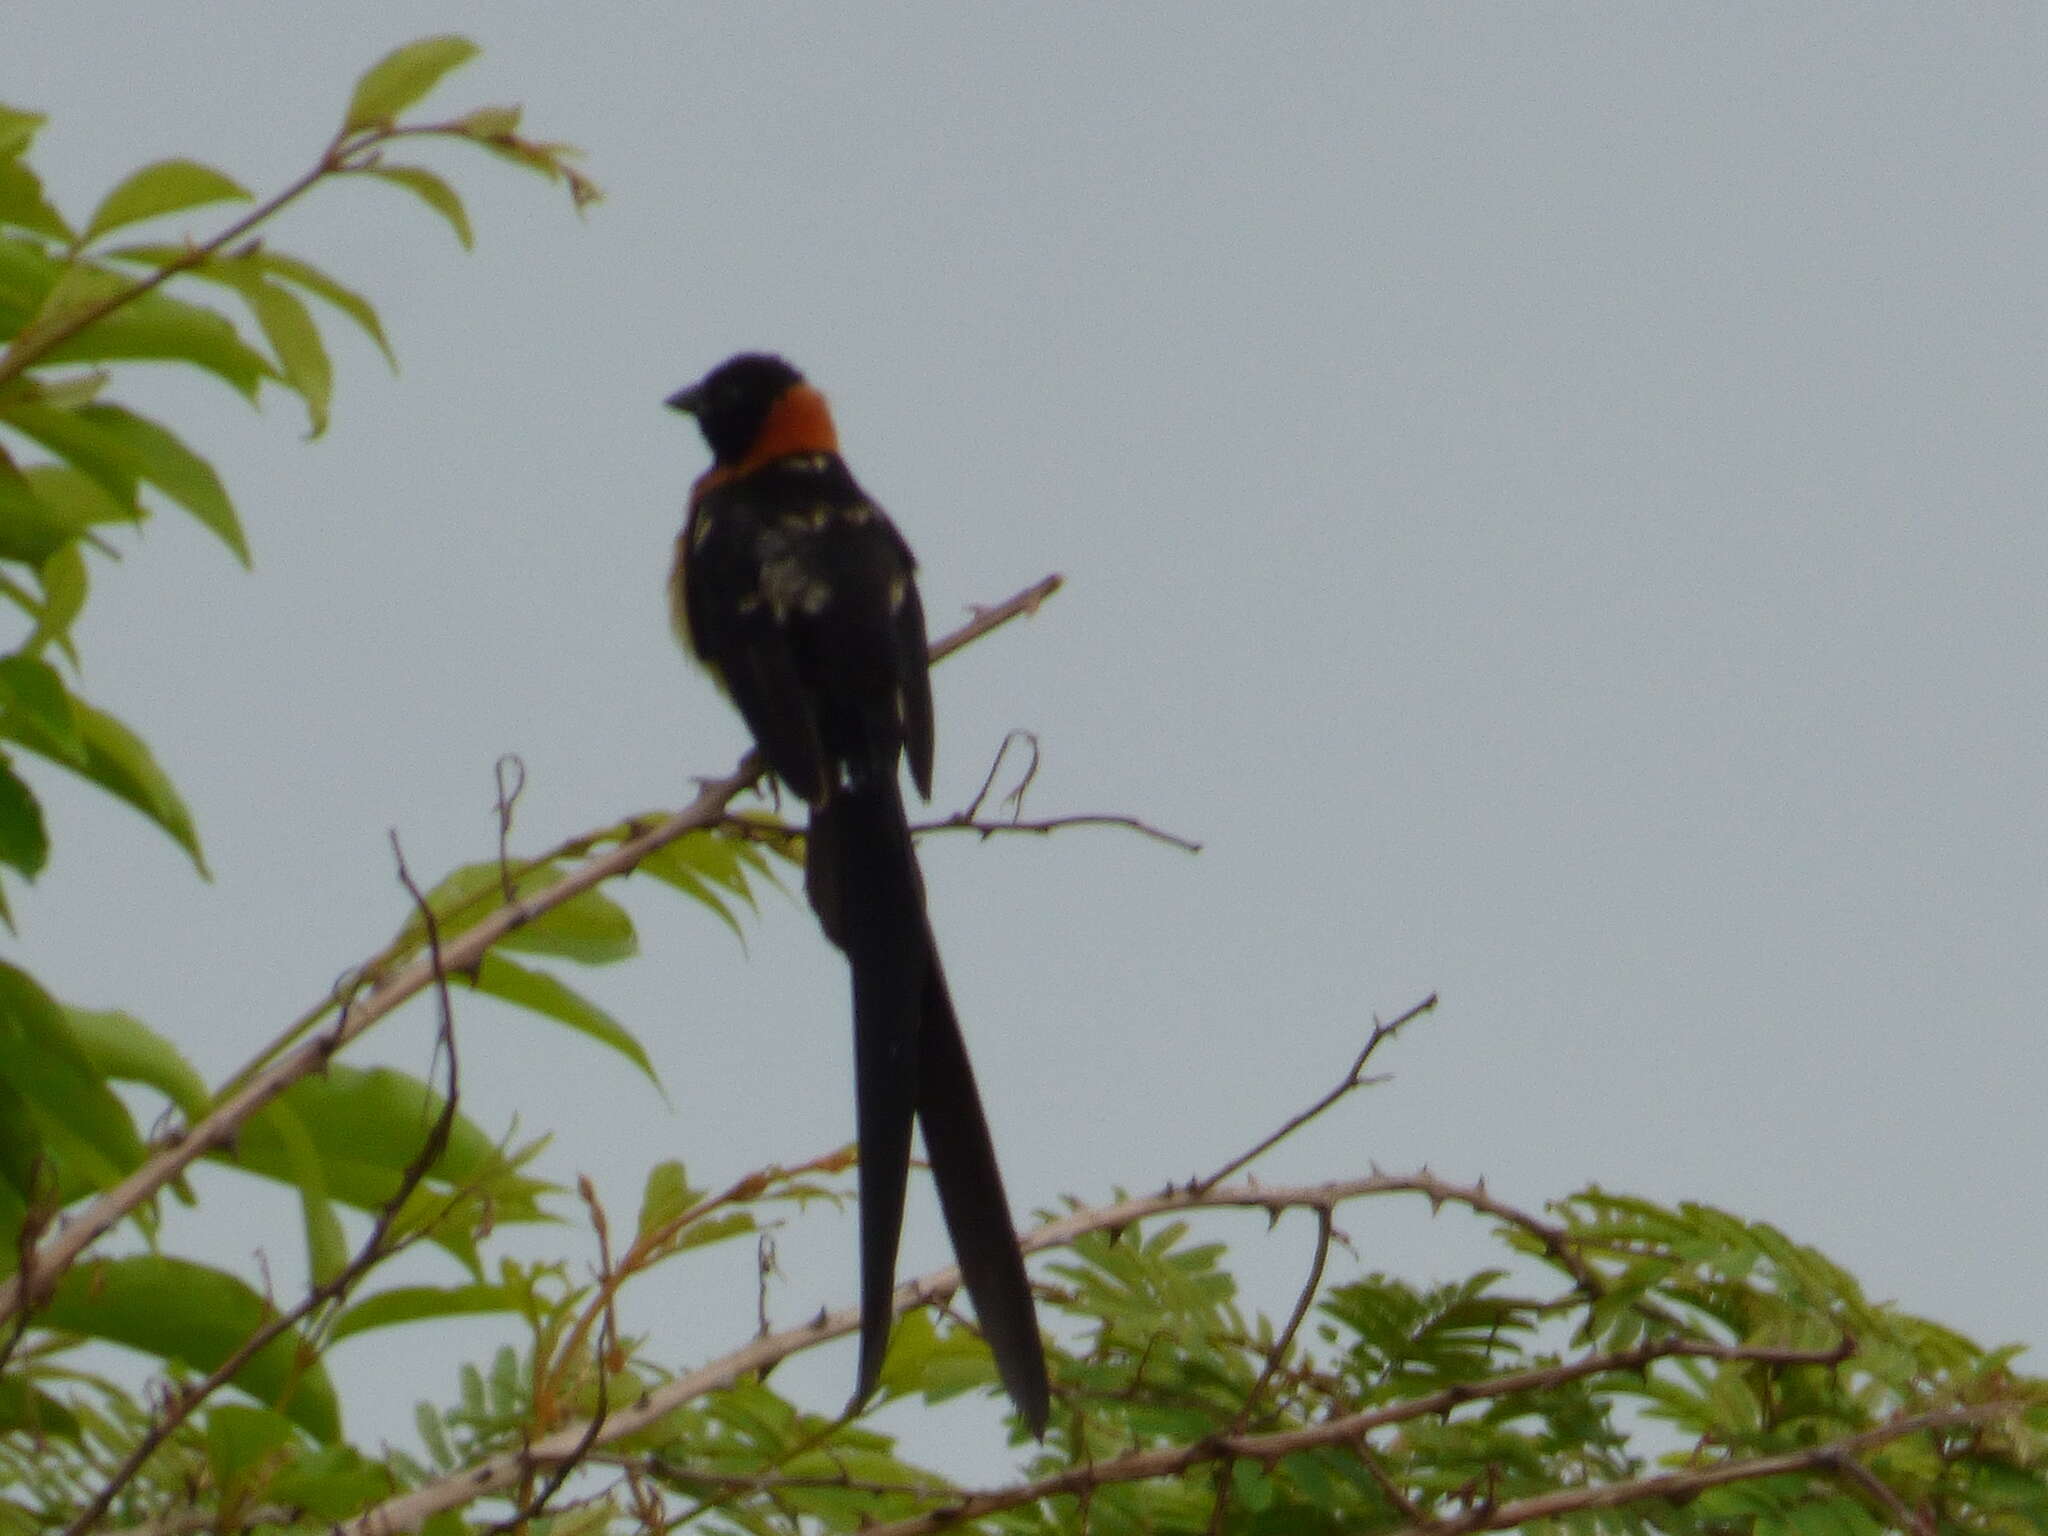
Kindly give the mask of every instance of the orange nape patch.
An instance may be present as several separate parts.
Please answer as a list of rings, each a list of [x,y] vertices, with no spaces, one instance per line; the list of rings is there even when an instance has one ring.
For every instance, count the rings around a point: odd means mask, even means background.
[[[776,460],[798,454],[837,453],[838,444],[835,427],[825,395],[808,383],[797,383],[783,393],[771,407],[746,455],[737,462],[712,467],[697,483],[700,491],[740,478]]]

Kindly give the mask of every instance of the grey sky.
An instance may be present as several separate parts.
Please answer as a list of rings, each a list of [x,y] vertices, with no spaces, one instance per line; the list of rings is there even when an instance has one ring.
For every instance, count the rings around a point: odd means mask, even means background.
[[[1057,569],[1071,585],[1044,613],[940,671],[940,805],[962,804],[1012,726],[1044,742],[1031,810],[1135,812],[1209,845],[1195,860],[1113,833],[926,846],[940,933],[1019,1207],[1155,1184],[1213,1165],[1334,1078],[1370,1023],[1440,989],[1442,1010],[1388,1058],[1399,1080],[1273,1157],[1273,1179],[1429,1164],[1532,1205],[1592,1182],[1771,1218],[1899,1301],[1988,1339],[2044,1337],[2042,967],[2048,952],[2048,702],[2041,412],[2048,399],[2048,21],[2038,7],[552,7],[380,2],[328,8],[15,0],[0,97],[54,112],[37,163],[72,213],[141,159],[188,153],[275,188],[325,142],[356,72],[396,42],[453,29],[486,49],[432,105],[523,100],[532,132],[579,142],[609,199],[580,224],[551,190],[492,164],[456,165],[479,228],[472,256],[407,201],[343,188],[276,231],[380,303],[404,373],[343,340],[334,428],[313,446],[285,400],[263,412],[156,379],[131,390],[215,456],[251,526],[256,575],[167,519],[97,581],[83,690],[144,732],[195,806],[217,883],[118,810],[55,785],[56,865],[19,907],[28,962],[73,1001],[137,1008],[218,1076],[403,918],[383,833],[395,824],[422,875],[489,853],[492,760],[526,758],[525,846],[688,796],[688,776],[730,766],[742,728],[667,638],[661,576],[700,444],[660,397],[738,347],[783,349],[835,398],[849,459],[919,550],[934,627]],[[678,1154],[706,1181],[821,1150],[851,1133],[843,974],[795,905],[771,902],[748,944],[672,901],[634,896],[646,957],[584,980],[653,1050],[673,1101],[534,1022],[465,1012],[470,1102],[557,1132],[549,1172],[592,1171],[629,1211],[635,1169]],[[1448,1274],[1482,1251],[1456,1230],[1372,1207],[1347,1222],[1365,1266]],[[851,1219],[786,1242],[786,1317],[852,1294]],[[739,1254],[708,1318],[678,1297],[676,1359],[749,1326],[753,1295]],[[939,1263],[944,1242],[920,1193],[908,1260]],[[375,1042],[374,1055],[422,1067],[419,1020]]]

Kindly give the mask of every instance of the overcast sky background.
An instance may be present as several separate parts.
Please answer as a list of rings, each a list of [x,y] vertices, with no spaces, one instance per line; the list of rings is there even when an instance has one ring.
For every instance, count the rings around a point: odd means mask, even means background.
[[[319,152],[360,69],[397,42],[457,30],[486,49],[427,108],[523,101],[530,132],[581,144],[608,200],[579,222],[558,191],[480,157],[435,156],[472,202],[477,251],[390,188],[338,187],[274,232],[379,304],[404,371],[338,330],[334,427],[309,446],[301,413],[131,369],[116,390],[210,452],[237,497],[257,554],[252,577],[183,519],[162,517],[95,581],[82,690],[142,731],[195,808],[215,883],[122,809],[41,775],[57,838],[53,869],[16,903],[26,963],[72,1002],[137,1010],[218,1080],[403,920],[385,830],[397,826],[422,878],[492,852],[492,761],[522,755],[521,848],[686,798],[743,747],[740,722],[672,647],[661,582],[701,443],[659,400],[734,349],[782,349],[834,397],[850,462],[917,548],[934,630],[1057,569],[1070,584],[1046,610],[939,671],[939,806],[961,806],[1012,727],[1044,743],[1031,812],[1126,811],[1203,841],[1195,859],[1120,833],[925,844],[936,921],[1020,1211],[1212,1168],[1334,1080],[1371,1024],[1438,989],[1442,1008],[1385,1058],[1398,1077],[1271,1157],[1274,1181],[1428,1165],[1532,1206],[1592,1183],[1764,1217],[1850,1266],[1871,1290],[1991,1342],[2048,1337],[2042,974],[2048,955],[2048,529],[2040,505],[2048,360],[2048,14],[2036,6],[1392,7],[497,6],[389,0],[338,7],[12,0],[0,98],[53,113],[34,161],[72,216],[143,159],[190,154],[274,190]],[[463,1008],[466,1108],[557,1135],[544,1172],[591,1172],[627,1221],[648,1163],[680,1155],[703,1184],[816,1153],[851,1135],[844,973],[797,903],[769,900],[748,948],[684,902],[631,890],[645,957],[577,978],[647,1042],[670,1093],[536,1020]],[[631,1317],[685,1364],[751,1326],[750,1253],[660,1281]],[[1373,1204],[1345,1220],[1363,1267],[1449,1277],[1489,1252],[1469,1223]],[[782,1322],[853,1295],[853,1221],[818,1213],[783,1240]],[[452,1392],[420,1329],[350,1345],[344,1362],[401,1439],[413,1397]],[[292,1207],[240,1180],[228,1249],[298,1263]],[[1233,1225],[1281,1308],[1311,1234]],[[425,1014],[379,1032],[364,1055],[425,1069]],[[929,1193],[917,1193],[905,1269],[945,1260]],[[807,1378],[830,1407],[852,1375],[850,1347]]]

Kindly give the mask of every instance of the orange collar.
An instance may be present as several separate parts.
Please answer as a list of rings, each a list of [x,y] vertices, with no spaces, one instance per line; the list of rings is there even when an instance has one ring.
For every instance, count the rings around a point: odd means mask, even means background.
[[[797,383],[783,393],[771,407],[746,455],[734,462],[715,465],[695,482],[699,494],[750,474],[779,459],[800,454],[836,453],[838,449],[836,430],[824,394],[808,383]]]

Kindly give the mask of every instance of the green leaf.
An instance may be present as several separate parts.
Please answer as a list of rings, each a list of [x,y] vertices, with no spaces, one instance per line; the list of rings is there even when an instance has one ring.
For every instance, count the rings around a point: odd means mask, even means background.
[[[74,541],[62,546],[43,561],[38,572],[43,590],[43,600],[35,631],[23,644],[23,651],[34,651],[51,642],[57,643],[76,664],[77,657],[70,638],[70,628],[84,606],[89,590],[89,576],[81,546]]]
[[[0,422],[26,435],[91,478],[127,509],[129,517],[139,519],[141,510],[135,499],[140,477],[133,453],[122,443],[110,440],[79,410],[52,406],[39,397],[0,408]]]
[[[160,423],[113,404],[92,404],[72,411],[110,451],[127,455],[140,478],[191,514],[200,524],[222,540],[246,568],[250,563],[250,553],[238,516],[216,471]]]
[[[9,401],[33,401],[60,409],[71,409],[91,402],[103,392],[111,377],[106,369],[92,369],[58,376],[24,375],[15,378],[2,392]]]
[[[494,952],[485,957],[470,983],[475,990],[549,1017],[610,1047],[636,1065],[658,1088],[660,1082],[645,1051],[636,1038],[606,1012],[550,974],[521,966]]]
[[[342,126],[345,134],[394,123],[399,114],[426,96],[444,75],[478,55],[477,46],[461,36],[443,35],[415,41],[390,53],[364,73],[357,82]]]
[[[692,1204],[697,1196],[688,1184],[684,1165],[678,1160],[667,1160],[657,1164],[650,1170],[644,1188],[636,1232],[642,1238],[679,1216]]]
[[[414,166],[377,165],[365,167],[363,172],[408,189],[450,224],[464,250],[473,248],[473,232],[463,203],[450,185],[433,172]]]
[[[138,520],[139,510],[132,502],[124,506],[91,476],[69,465],[35,464],[24,471],[24,477],[57,523],[73,528],[76,536],[86,536],[93,526],[108,523],[132,523]]]
[[[735,846],[738,840],[706,830],[693,832],[661,848],[641,861],[635,872],[647,874],[690,896],[718,916],[745,945],[744,931],[731,906],[713,885],[721,886],[744,899],[751,909],[755,903]]]
[[[326,1284],[345,1268],[349,1256],[345,1238],[328,1195],[325,1164],[321,1152],[292,1106],[281,1098],[266,1107],[266,1127],[273,1136],[290,1173],[290,1181],[299,1191],[308,1255],[308,1269],[315,1285]]]
[[[452,126],[468,136],[480,140],[502,139],[516,134],[522,117],[522,109],[516,105],[503,105],[475,109],[456,120]]]
[[[291,1421],[271,1410],[226,1403],[214,1405],[208,1414],[205,1433],[208,1460],[219,1492],[232,1498],[244,1492],[250,1474],[283,1463],[287,1451],[297,1443],[297,1432]]]
[[[503,1313],[517,1310],[517,1298],[502,1285],[480,1282],[454,1287],[411,1286],[395,1288],[370,1295],[348,1308],[336,1322],[331,1337],[337,1341],[354,1334],[412,1322],[452,1317]]]
[[[0,862],[31,879],[41,871],[48,858],[49,841],[40,806],[32,792],[13,770],[5,754],[0,752]]]
[[[143,1084],[163,1094],[191,1121],[203,1116],[211,1102],[206,1083],[171,1042],[154,1032],[129,1013],[113,1010],[94,1010],[65,1006],[66,1021],[94,1069],[108,1079]]]
[[[184,848],[202,876],[210,879],[188,809],[141,739],[114,716],[74,697],[74,704],[86,752],[82,765],[68,757],[63,746],[31,721],[12,714],[0,718],[0,734],[76,772],[142,812]]]
[[[59,1188],[65,1171],[52,1166],[31,1107],[8,1077],[0,1073],[0,1210],[8,1242],[0,1247],[0,1275],[16,1272],[20,1257],[18,1243],[28,1202],[44,1206],[69,1199],[92,1185],[72,1173],[69,1181],[76,1189]]]
[[[35,1437],[49,1436],[76,1441],[82,1430],[77,1416],[60,1401],[34,1388],[17,1375],[0,1379],[0,1432],[24,1434]]]
[[[129,1114],[107,1086],[72,1032],[61,1007],[24,971],[0,961],[0,1073],[16,1091],[67,1181],[106,1189],[140,1164],[145,1152]]]
[[[332,366],[320,334],[303,301],[279,283],[260,280],[243,285],[242,292],[275,354],[285,385],[300,395],[308,410],[311,436],[318,437],[326,428],[332,388]]]
[[[593,965],[611,963],[637,954],[637,941],[630,919],[620,905],[593,889],[543,913],[508,934],[499,944],[506,949],[551,955]],[[428,903],[438,918],[443,943],[470,929],[504,905],[506,876],[496,860],[457,867],[428,893]],[[551,861],[521,869],[516,861],[509,867],[519,871],[511,882],[516,896],[526,898],[559,878],[560,867]],[[415,913],[401,932],[401,940],[412,945],[424,942],[424,925]]]
[[[39,566],[80,536],[82,528],[64,509],[43,499],[30,475],[22,473],[0,449],[0,558]]]
[[[41,355],[38,362],[143,360],[187,362],[215,375],[252,401],[263,379],[276,376],[266,359],[243,340],[230,321],[214,310],[178,300],[156,291],[138,292],[134,283],[113,273],[95,272],[93,281],[81,284],[64,297],[64,303],[36,317],[36,328],[45,329],[98,303],[117,299],[119,304]]]
[[[46,198],[40,180],[30,168],[16,159],[0,159],[0,223],[28,229],[57,241],[70,243],[74,236],[60,213]]]
[[[28,149],[36,133],[47,121],[46,114],[32,112],[0,104],[0,161],[10,161],[17,158]]]
[[[352,1446],[332,1445],[299,1457],[269,1481],[263,1493],[266,1501],[328,1522],[336,1523],[397,1490],[389,1472],[378,1464],[366,1461]]]
[[[33,721],[60,749],[78,763],[84,760],[86,749],[72,697],[56,670],[36,657],[17,654],[0,658],[0,713],[15,712]]]
[[[554,956],[588,965],[608,964],[629,958],[638,952],[637,938],[629,917],[621,905],[596,890],[587,890],[509,933],[499,944],[506,949]]]
[[[375,343],[393,369],[397,369],[397,359],[386,337],[375,309],[366,299],[308,262],[277,252],[258,250],[242,258],[260,266],[278,279],[304,289],[347,315]]]
[[[64,1274],[37,1320],[40,1326],[125,1345],[206,1373],[218,1367],[275,1313],[270,1304],[237,1277],[188,1261],[157,1254],[86,1261]],[[262,1348],[231,1380],[257,1401],[268,1404],[323,1443],[340,1436],[339,1404],[328,1376],[297,1330],[287,1330]]]
[[[251,201],[251,194],[228,176],[199,162],[185,159],[167,159],[139,168],[108,193],[88,223],[84,238],[89,242],[117,228],[173,212],[223,201]]]
[[[0,336],[18,333],[41,308],[64,270],[63,264],[52,258],[38,241],[16,236],[0,237]]]
[[[398,1192],[403,1175],[420,1153],[445,1100],[418,1079],[392,1069],[362,1069],[335,1064],[322,1077],[300,1080],[247,1122],[233,1149],[215,1155],[238,1166],[303,1188],[288,1139],[301,1127],[313,1147],[327,1195],[358,1209],[379,1209]],[[546,1187],[512,1173],[494,1141],[467,1117],[457,1114],[441,1157],[428,1171],[429,1180],[442,1187],[480,1184],[506,1213]],[[280,1108],[294,1119],[294,1127],[279,1127],[271,1113]]]
[[[373,306],[358,293],[333,279],[311,263],[252,244],[229,256],[216,257],[187,268],[184,275],[221,284],[240,292],[268,277],[301,288],[345,314],[369,336],[395,370],[397,363]],[[184,258],[185,253],[177,246],[143,244],[118,248],[102,253],[108,259],[136,261],[155,268]]]

